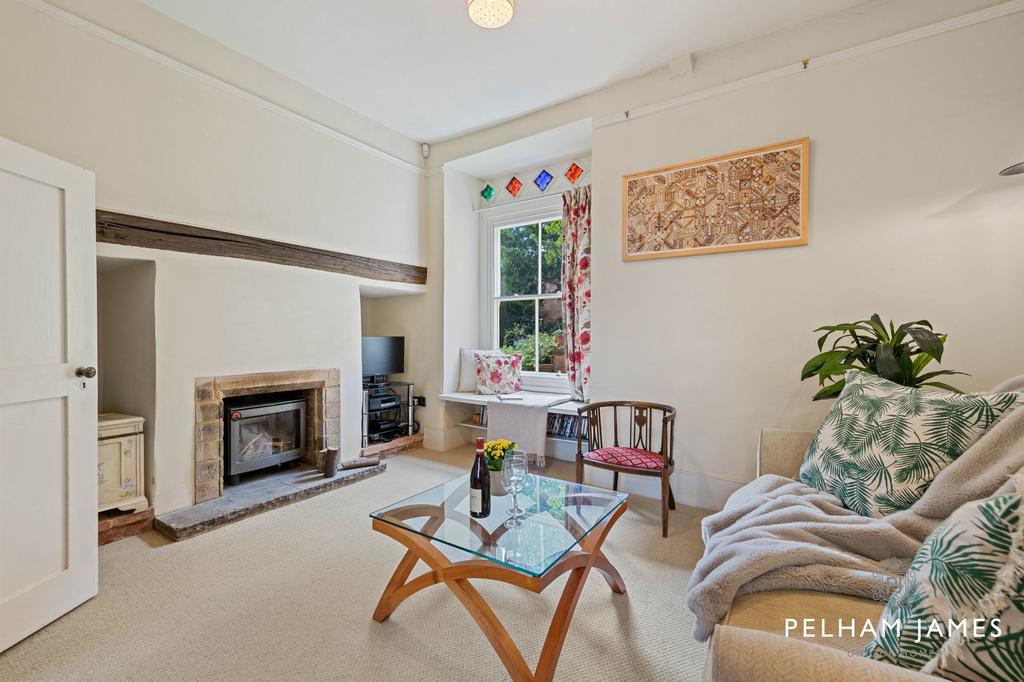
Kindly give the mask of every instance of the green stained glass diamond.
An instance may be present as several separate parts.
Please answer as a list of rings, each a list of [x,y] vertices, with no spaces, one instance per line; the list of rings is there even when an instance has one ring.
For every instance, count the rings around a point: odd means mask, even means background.
[[[481,196],[487,201],[491,201],[495,193],[495,189],[491,185],[487,184],[481,192]]]

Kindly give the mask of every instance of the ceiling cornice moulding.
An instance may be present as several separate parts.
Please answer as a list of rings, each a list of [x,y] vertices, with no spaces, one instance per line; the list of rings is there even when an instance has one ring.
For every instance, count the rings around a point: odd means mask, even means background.
[[[337,129],[317,121],[182,62],[42,0],[16,0],[21,4],[48,16],[64,21],[88,33],[204,83],[226,93],[233,95],[358,149],[366,153],[389,162],[404,169],[420,174],[424,173],[423,167],[359,140]]]

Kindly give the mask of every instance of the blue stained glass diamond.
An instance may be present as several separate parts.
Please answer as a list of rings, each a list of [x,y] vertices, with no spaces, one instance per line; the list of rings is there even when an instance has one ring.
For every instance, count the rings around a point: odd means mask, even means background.
[[[535,177],[534,182],[543,193],[546,189],[553,180],[553,176],[546,170],[543,170]]]

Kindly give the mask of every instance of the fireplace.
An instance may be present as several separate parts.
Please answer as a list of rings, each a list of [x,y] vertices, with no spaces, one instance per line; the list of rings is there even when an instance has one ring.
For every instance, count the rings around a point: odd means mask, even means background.
[[[277,456],[282,462],[296,454],[303,463],[316,467],[322,466],[320,454],[323,448],[340,448],[340,373],[338,369],[313,369],[197,378],[195,382],[195,503],[199,503],[217,498],[222,494],[225,479],[243,473],[237,469],[228,470],[228,443],[233,423],[232,414],[240,406],[251,406],[258,402],[276,403],[305,399],[304,418],[304,427],[294,427],[296,415],[277,417],[249,422],[257,436],[264,425],[270,444],[270,452],[266,451],[264,439],[247,454],[258,455],[255,460],[261,466]]]
[[[285,392],[237,397],[224,400],[224,481],[227,486],[237,484],[241,474],[298,461],[303,457],[305,450],[306,414],[307,400],[301,392]]]

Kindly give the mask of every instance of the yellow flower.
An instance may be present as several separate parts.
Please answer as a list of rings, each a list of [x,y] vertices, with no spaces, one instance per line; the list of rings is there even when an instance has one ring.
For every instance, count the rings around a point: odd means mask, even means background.
[[[492,459],[502,459],[511,451],[515,449],[515,442],[505,439],[495,439],[484,443],[484,452]]]

